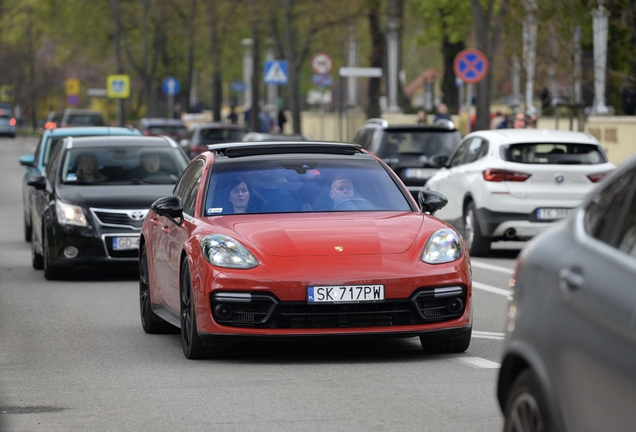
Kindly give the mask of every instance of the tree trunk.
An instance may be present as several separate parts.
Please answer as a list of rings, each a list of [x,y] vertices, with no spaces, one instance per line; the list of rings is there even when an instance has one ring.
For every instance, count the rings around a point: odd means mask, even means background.
[[[260,108],[259,103],[260,94],[259,90],[260,86],[260,54],[259,31],[259,24],[256,1],[252,0],[252,36],[253,40],[252,61],[253,67],[251,88],[252,86],[252,95],[249,124],[249,131],[258,132],[260,128],[259,115]]]
[[[293,133],[299,135],[302,133],[299,97],[299,80],[298,78],[301,65],[297,63],[296,55],[293,44],[296,38],[292,26],[292,21],[291,0],[284,0],[284,23],[285,39],[284,43],[285,49],[285,56],[288,62],[289,67],[288,78],[288,106],[292,115],[292,121]]]
[[[196,0],[190,0],[188,22],[188,43],[187,64],[187,68],[185,84],[183,91],[185,96],[185,102],[187,102],[183,105],[188,107],[188,112],[192,112],[193,107],[190,98],[193,83],[192,79],[194,67],[194,53],[195,49],[194,26],[194,22],[196,11]]]
[[[396,18],[399,24],[397,29],[398,39],[398,65],[397,70],[399,74],[402,69],[402,58],[403,36],[403,31],[404,27],[403,23],[404,11],[404,0],[389,0],[388,7],[388,16]],[[401,81],[398,75],[397,90],[397,104],[403,111],[407,106],[407,99]]]
[[[112,0],[112,5],[114,21],[114,45],[116,61],[117,74],[123,74],[123,66],[121,52],[121,32],[120,9],[120,0]],[[117,125],[121,127],[124,123],[125,116],[124,109],[124,98],[118,98],[117,101],[118,110],[117,115]]]
[[[458,97],[459,93],[456,83],[456,79],[454,71],[454,60],[457,54],[465,48],[465,45],[463,41],[452,43],[449,40],[447,36],[444,36],[442,47],[444,59],[444,69],[443,84],[442,88],[443,92],[443,100],[451,113],[458,113],[459,109],[458,104]]]
[[[475,130],[482,130],[490,128],[490,113],[492,78],[492,65],[496,56],[497,46],[501,32],[503,28],[503,20],[506,14],[509,0],[501,0],[499,7],[499,11],[491,29],[491,23],[493,11],[494,0],[490,0],[486,13],[483,8],[480,0],[471,0],[471,4],[473,12],[475,25],[475,33],[477,44],[477,49],[483,52],[487,58],[490,66],[489,70],[484,79],[477,84],[476,117]]]
[[[216,5],[216,0],[209,0],[209,12],[208,10],[209,18],[208,22],[210,38],[210,56],[212,64],[212,91],[211,108],[213,115],[213,120],[217,122],[221,121],[222,89],[221,54],[221,45],[217,35],[218,33],[218,21]]]
[[[382,67],[384,56],[385,58],[385,36],[380,27],[380,0],[370,0],[368,15],[369,25],[372,43],[371,62],[371,67]],[[376,118],[381,116],[381,109],[379,101],[380,96],[381,78],[370,78],[368,88],[368,104],[366,112],[368,118]]]

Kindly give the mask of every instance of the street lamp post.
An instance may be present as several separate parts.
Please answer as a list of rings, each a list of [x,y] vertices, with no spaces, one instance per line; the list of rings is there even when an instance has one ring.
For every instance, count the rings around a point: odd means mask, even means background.
[[[526,109],[532,110],[534,105],[534,83],[535,65],[536,51],[537,23],[534,14],[536,7],[536,0],[525,0],[524,3],[527,15],[523,23],[523,41],[524,39],[523,52],[524,64],[526,71],[526,88],[525,101]]]
[[[395,18],[389,18],[387,25],[387,36],[388,58],[388,91],[389,101],[387,111],[390,112],[401,112],[397,102],[398,76],[398,42],[399,37],[398,33],[399,23],[399,19]]]
[[[249,38],[246,38],[240,41],[244,48],[243,59],[243,80],[246,86],[244,94],[244,104],[250,103],[252,98],[252,92],[251,81],[253,70],[252,50],[253,44],[253,40]]]
[[[593,17],[594,45],[594,99],[593,106],[586,109],[591,115],[612,115],[614,111],[613,107],[609,107],[605,103],[606,62],[607,56],[608,18],[610,14],[604,7],[604,0],[598,0],[599,6],[591,13]]]

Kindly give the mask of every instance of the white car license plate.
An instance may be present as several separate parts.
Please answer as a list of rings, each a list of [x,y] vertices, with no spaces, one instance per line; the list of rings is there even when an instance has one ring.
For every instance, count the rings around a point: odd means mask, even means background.
[[[556,208],[538,208],[536,215],[538,220],[553,220],[562,219],[570,216],[572,212],[572,209]]]
[[[117,251],[124,250],[130,250],[139,249],[140,237],[114,237],[112,240],[112,246],[113,250]]]
[[[346,286],[311,286],[307,287],[307,299],[308,303],[353,303],[384,301],[384,285],[348,285]]]
[[[404,170],[404,176],[410,179],[414,178],[419,179],[427,179],[431,177],[436,174],[438,170],[429,168],[408,168]]]

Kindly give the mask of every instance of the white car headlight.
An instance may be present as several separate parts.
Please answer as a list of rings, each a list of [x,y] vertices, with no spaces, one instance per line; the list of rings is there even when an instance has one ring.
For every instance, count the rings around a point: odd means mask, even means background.
[[[55,200],[55,206],[58,222],[63,225],[73,225],[83,227],[87,227],[87,220],[85,215],[81,207],[65,203],[59,200]]]
[[[258,262],[246,247],[231,237],[219,234],[205,236],[201,242],[201,248],[203,255],[208,262],[216,266],[228,268],[249,269],[258,266]]]
[[[454,230],[447,228],[442,228],[433,233],[426,244],[423,251],[421,258],[423,262],[431,264],[437,264],[451,262],[459,259],[462,255],[462,248],[459,236]]]

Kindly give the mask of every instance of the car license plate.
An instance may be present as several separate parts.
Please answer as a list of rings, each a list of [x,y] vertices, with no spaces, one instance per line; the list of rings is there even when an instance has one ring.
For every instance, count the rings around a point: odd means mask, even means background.
[[[537,220],[553,220],[562,219],[570,216],[572,212],[572,209],[556,208],[539,208],[536,212]]]
[[[384,300],[384,285],[348,285],[346,286],[309,286],[307,289],[307,299],[308,303],[350,303],[375,302]]]
[[[436,174],[438,170],[429,168],[408,168],[404,170],[404,174],[405,178],[413,179],[411,178],[420,179],[427,179],[431,177]]]
[[[130,250],[139,249],[140,236],[134,237],[130,236],[128,237],[114,237],[112,240],[112,246],[113,250],[119,251],[124,250]]]

